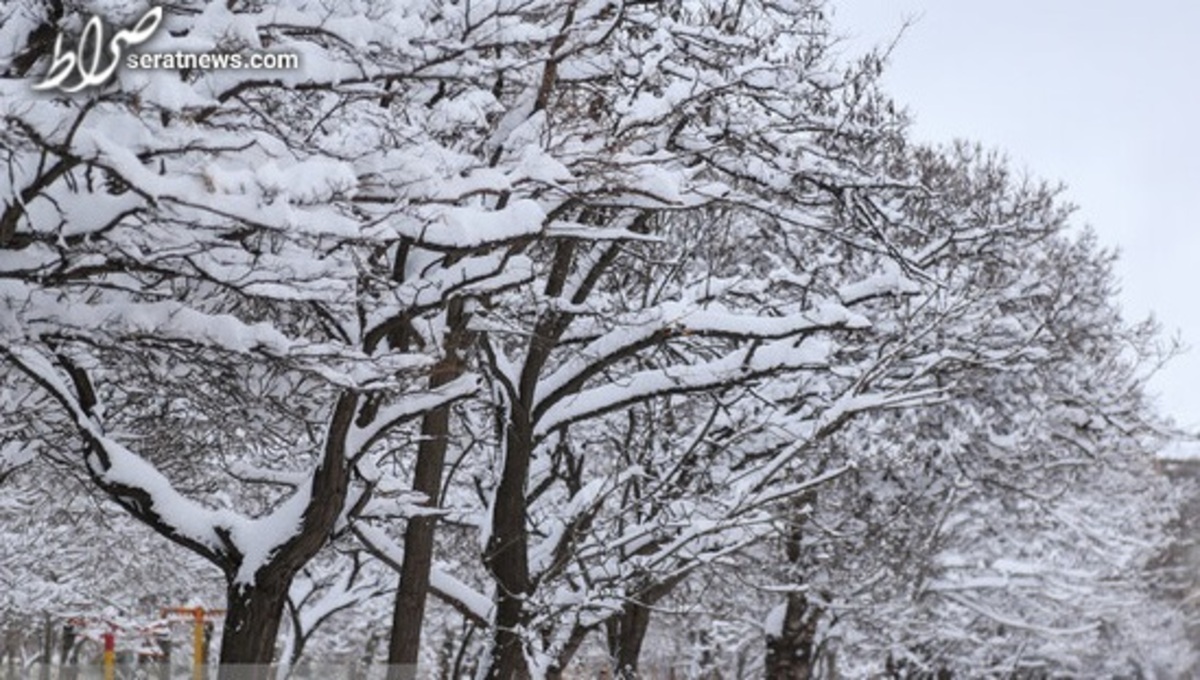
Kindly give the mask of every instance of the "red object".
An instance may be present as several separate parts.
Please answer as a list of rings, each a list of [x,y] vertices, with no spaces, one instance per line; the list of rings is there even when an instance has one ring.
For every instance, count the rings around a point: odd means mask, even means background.
[[[104,648],[105,652],[110,652],[115,651],[115,635],[110,632],[103,634]]]

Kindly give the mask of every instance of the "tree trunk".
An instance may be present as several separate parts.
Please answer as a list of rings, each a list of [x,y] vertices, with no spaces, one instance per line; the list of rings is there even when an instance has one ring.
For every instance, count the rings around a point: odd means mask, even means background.
[[[11,680],[17,680],[19,659],[20,661],[21,632],[15,623],[9,625],[6,635],[6,641],[4,655],[7,661],[7,677]]]
[[[524,680],[529,677],[525,662],[521,637],[519,627],[524,618],[523,598],[517,594],[501,593],[497,605],[497,622],[493,640],[494,647],[486,679],[491,680]]]
[[[268,680],[287,595],[296,574],[327,543],[338,518],[344,508],[350,480],[350,468],[345,446],[359,402],[358,395],[345,391],[334,406],[322,461],[313,473],[309,500],[303,512],[297,533],[279,547],[255,573],[253,584],[237,583],[236,576],[240,570],[240,558],[226,566],[226,576],[229,583],[218,680]]]
[[[408,522],[404,537],[404,552],[399,584],[394,603],[388,658],[388,680],[411,680],[416,678],[416,666],[420,651],[421,635],[429,585],[436,521],[435,517],[413,517]],[[429,505],[436,505],[447,444],[448,407],[442,407],[427,415],[424,419],[413,488],[427,495],[430,500]]]
[[[528,509],[527,486],[533,452],[534,406],[537,402],[537,389],[541,374],[553,348],[570,324],[571,316],[550,311],[541,318],[535,327],[513,400],[506,412],[503,468],[493,504],[491,531],[483,559],[496,584],[496,618],[494,622],[493,642],[486,676],[487,680],[510,680],[528,678],[520,630],[526,621],[525,599],[532,589],[528,551],[527,517]],[[575,245],[568,239],[557,244],[552,270],[545,289],[546,298],[553,298],[562,294],[571,269]],[[583,284],[572,301],[581,304],[589,286]]]
[[[816,630],[821,614],[820,608],[811,605],[803,593],[790,593],[788,598],[783,626],[780,636],[769,636],[767,640],[767,653],[765,663],[765,677],[769,680],[809,680],[815,677],[817,669],[816,646]]]
[[[272,574],[273,578],[264,578],[265,569],[259,571],[254,585],[233,584],[228,589],[218,680],[268,680],[279,628],[282,619],[286,596],[294,574]]]
[[[650,608],[639,602],[627,601],[620,615],[609,620],[607,627],[609,653],[615,664],[615,677],[624,680],[637,678],[641,651],[650,620],[651,614]]]
[[[39,670],[39,680],[50,680],[53,655],[54,637],[54,630],[51,618],[49,613],[44,613],[43,618],[43,634],[41,658],[41,664]]]
[[[764,673],[767,680],[809,680],[817,675],[817,627],[823,610],[810,602],[803,592],[789,592],[787,598],[784,621],[778,636],[768,636]],[[801,494],[792,499],[790,509],[790,529],[786,538],[785,552],[788,563],[800,567],[803,554],[803,541],[807,515],[804,508],[817,502],[817,496],[814,490]]]
[[[513,409],[513,420],[507,430],[504,467],[494,503],[492,530],[485,556],[485,563],[495,578],[497,586],[496,616],[490,662],[487,675],[487,680],[510,680],[527,676],[520,632],[525,617],[524,600],[530,589],[528,561],[528,539],[526,528],[527,503],[525,486],[529,470],[531,434],[527,414],[518,406]]]
[[[74,625],[68,622],[63,628],[60,646],[60,671],[59,676],[60,680],[75,680],[77,676],[76,653],[77,655],[75,642],[77,633]]]
[[[557,658],[546,670],[546,680],[564,680],[568,677],[565,671],[570,665],[575,656],[590,632],[592,628],[582,625],[577,621],[573,626],[570,634],[558,652]]]
[[[403,559],[398,590],[395,598],[388,656],[388,680],[416,680],[422,629],[428,593],[437,517],[422,516],[409,519],[405,532]],[[444,465],[449,442],[450,407],[446,405],[426,413],[423,419],[412,488],[426,496],[425,507],[437,507],[441,490]],[[465,369],[458,354],[462,345],[465,321],[461,300],[454,300],[449,305],[448,320],[451,330],[446,339],[445,357],[434,369],[430,377],[430,387],[435,388],[459,378]]]

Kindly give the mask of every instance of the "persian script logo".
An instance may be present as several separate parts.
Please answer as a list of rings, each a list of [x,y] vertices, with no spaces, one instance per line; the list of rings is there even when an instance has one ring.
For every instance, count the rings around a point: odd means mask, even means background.
[[[123,51],[126,47],[138,45],[150,39],[161,23],[163,11],[161,7],[155,7],[142,16],[133,28],[117,31],[107,43],[108,59],[104,59],[105,50],[104,27],[100,18],[94,15],[87,23],[81,35],[75,52],[63,51],[63,35],[59,34],[55,43],[53,61],[45,80],[33,86],[36,91],[56,88],[68,93],[77,92],[85,88],[101,85],[109,79],[120,64]],[[78,82],[66,84],[73,74],[78,74]]]

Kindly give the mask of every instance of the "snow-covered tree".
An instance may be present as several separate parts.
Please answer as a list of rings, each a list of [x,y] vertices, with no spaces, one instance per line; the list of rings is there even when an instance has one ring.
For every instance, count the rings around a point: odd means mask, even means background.
[[[87,8],[21,1],[4,7],[1,148],[8,173],[0,219],[0,352],[7,366],[54,405],[39,425],[54,434],[55,458],[69,462],[115,503],[162,535],[217,565],[228,582],[221,673],[260,675],[272,657],[284,601],[294,576],[325,545],[358,492],[352,486],[356,465],[390,427],[474,389],[471,378],[429,385],[426,369],[437,361],[436,346],[397,346],[392,337],[404,327],[435,335],[445,299],[508,286],[524,277],[524,257],[501,247],[541,233],[550,217],[534,201],[480,202],[544,171],[512,144],[517,159],[487,168],[445,146],[458,114],[424,104],[439,96],[437,81],[422,78],[458,52],[426,30],[438,17],[391,5],[347,7],[332,15],[301,4],[231,8],[221,1],[168,7],[152,49],[167,51],[277,49],[304,54],[303,71],[122,71],[105,87],[71,96],[34,96],[29,89],[50,55],[37,53],[44,28],[70,30]],[[402,101],[414,115],[392,116],[389,89],[401,77],[423,83]],[[124,24],[143,7],[129,2],[110,9],[111,20]],[[444,76],[471,69],[467,59]],[[485,115],[486,101],[467,110]]]
[[[771,243],[834,224],[821,216],[843,208],[847,194],[874,181],[844,149],[856,145],[862,157],[891,142],[895,124],[868,89],[869,70],[832,77],[823,48],[822,24],[814,6],[779,7],[751,2],[740,9],[707,2],[627,7],[616,14],[576,15],[571,8],[558,9],[571,37],[600,35],[604,42],[561,49],[562,60],[543,70],[558,80],[533,79],[530,88],[547,88],[545,143],[552,149],[586,150],[586,159],[563,163],[585,182],[561,210],[586,236],[612,232],[625,237],[613,243],[559,240],[529,249],[534,265],[534,284],[492,298],[474,326],[482,344],[499,433],[485,526],[484,564],[495,582],[489,678],[561,671],[581,637],[604,621],[586,613],[577,630],[559,628],[573,601],[585,608],[614,587],[609,578],[585,588],[605,560],[574,574],[577,549],[586,552],[605,540],[590,535],[604,504],[617,504],[634,468],[623,469],[611,446],[587,451],[594,430],[608,427],[604,417],[674,395],[716,393],[780,374],[826,375],[835,370],[836,337],[859,332],[871,322],[845,306],[832,289],[798,287],[776,299],[773,287],[786,287],[787,264],[758,271],[758,257],[729,251],[757,230],[772,232]],[[860,283],[868,289],[856,303],[906,285],[899,260],[887,269],[887,245],[864,222],[847,221],[838,242],[849,270],[837,283]],[[768,460],[743,480],[746,493],[761,494],[782,466]],[[578,89],[585,86],[615,103],[588,116],[577,114]],[[900,390],[861,403],[881,407],[921,396]],[[736,526],[751,523],[752,509],[742,506]],[[605,32],[587,30],[586,20],[612,26]],[[682,544],[707,536],[703,531],[676,539]],[[566,74],[604,73],[580,82]],[[605,536],[610,545],[630,540],[628,536]],[[840,403],[843,414],[860,406]]]
[[[942,404],[866,417],[831,442],[815,467],[853,463],[857,470],[814,496],[785,520],[794,593],[769,630],[781,664],[801,659],[807,673],[815,672],[821,655],[836,655],[854,674],[947,672],[1121,674],[1139,672],[1182,673],[1189,662],[1178,615],[1171,604],[1156,596],[1147,568],[1165,542],[1174,500],[1149,463],[1165,427],[1142,396],[1148,370],[1157,365],[1153,326],[1127,326],[1114,306],[1110,256],[1097,250],[1091,237],[1071,236],[1053,191],[1014,180],[1001,163],[963,145],[941,153],[916,156],[928,194],[917,198],[911,218],[916,225],[932,216],[953,231],[946,250],[931,253],[924,270],[939,277],[957,301],[945,324],[929,326],[915,339],[950,349],[936,375],[949,398]],[[962,242],[986,245],[972,256]],[[915,309],[926,302],[919,295],[909,299]]]
[[[828,331],[853,331],[866,322],[842,306],[830,289],[806,301],[800,288],[778,303],[736,258],[718,248],[757,228],[779,232],[776,242],[844,203],[840,192],[871,183],[845,148],[867,158],[880,146],[894,143],[897,122],[870,83],[876,65],[869,62],[844,75],[834,74],[819,6],[748,5],[744,10],[697,2],[674,6],[528,3],[516,7],[466,6],[438,7],[440,26],[461,41],[491,41],[475,56],[480,66],[445,92],[493,101],[494,115],[455,129],[457,147],[482,167],[535,156],[555,173],[541,185],[520,185],[495,197],[499,203],[530,195],[558,220],[547,229],[548,239],[523,249],[535,262],[533,284],[492,298],[477,308],[456,312],[445,333],[447,356],[481,346],[498,428],[497,479],[482,480],[490,495],[484,561],[494,580],[493,673],[510,674],[527,665],[561,667],[572,645],[538,652],[531,633],[518,632],[535,613],[520,602],[563,565],[529,566],[535,554],[570,555],[576,532],[540,527],[542,514],[582,492],[599,489],[589,476],[612,472],[605,453],[576,459],[569,440],[587,436],[583,423],[666,395],[719,391],[778,372],[827,370],[822,337]],[[407,520],[404,546],[375,546],[393,557],[402,574],[393,633],[392,664],[413,662],[435,518],[423,511]],[[443,412],[426,415],[413,486],[431,503],[439,492],[450,427]],[[869,258],[886,249],[866,225],[853,223],[838,243]],[[587,525],[598,507],[579,496],[570,526]],[[403,99],[421,84],[397,79],[389,95]],[[584,465],[587,477],[567,473],[559,464]],[[530,533],[549,532],[545,545],[531,546]],[[616,379],[639,383],[633,390],[603,384]],[[883,294],[890,284],[877,278],[868,284]]]

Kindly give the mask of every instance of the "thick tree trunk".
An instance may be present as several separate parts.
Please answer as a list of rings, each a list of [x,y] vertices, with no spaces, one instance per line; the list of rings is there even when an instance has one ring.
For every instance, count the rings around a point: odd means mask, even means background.
[[[404,555],[398,588],[394,602],[391,632],[388,655],[388,680],[412,680],[416,678],[416,665],[419,658],[421,635],[429,585],[435,527],[435,517],[417,517],[409,520],[404,537]],[[437,463],[439,483],[445,448],[444,433],[441,438],[443,443],[426,446],[429,440],[422,441],[417,464],[415,489],[429,493],[420,480],[429,473],[428,468]],[[440,421],[444,429],[447,418],[444,406],[436,418],[434,413],[426,418],[426,424]],[[423,435],[428,436],[427,430],[423,426]],[[441,450],[433,453],[430,448],[437,448]]]
[[[824,610],[810,602],[803,592],[790,592],[787,597],[784,620],[778,636],[768,635],[764,672],[767,680],[808,680],[817,674],[817,627]],[[785,554],[788,563],[799,568],[802,564],[804,531],[807,517],[806,508],[817,503],[816,491],[810,491],[792,498],[790,506],[790,528],[786,537]]]
[[[321,462],[313,474],[308,502],[304,509],[295,535],[281,545],[255,573],[253,584],[237,583],[236,576],[240,570],[240,557],[226,566],[226,576],[229,583],[219,671],[219,680],[268,680],[287,595],[295,576],[327,542],[339,516],[344,508],[350,480],[350,468],[345,446],[359,402],[357,394],[346,392],[340,396],[334,408]]]
[[[591,629],[576,622],[570,634],[560,649],[556,661],[547,668],[546,675],[546,680],[564,680],[567,676],[565,670],[570,664],[589,633]]]
[[[494,505],[492,530],[484,560],[497,582],[496,616],[491,660],[487,680],[511,680],[527,677],[520,630],[525,618],[524,599],[530,588],[528,561],[528,538],[525,525],[527,508],[525,486],[529,470],[531,435],[527,416],[517,408],[507,431],[505,462]]]
[[[811,605],[803,593],[790,593],[788,597],[782,630],[780,636],[769,636],[767,640],[767,651],[765,663],[765,677],[769,680],[809,680],[817,675],[816,630],[821,612],[819,608]]]
[[[76,658],[77,653],[76,642],[77,632],[73,624],[68,623],[63,627],[60,648],[59,662],[61,667],[59,675],[60,680],[75,680],[78,676]]]
[[[494,647],[491,661],[486,678],[490,680],[524,680],[529,677],[523,650],[522,639],[519,628],[524,618],[523,597],[514,594],[504,593],[498,597],[497,610],[497,623],[493,641]]]
[[[421,633],[427,599],[429,574],[431,565],[434,524],[432,518],[415,518],[409,521],[404,542],[405,551],[399,585],[394,602],[388,658],[388,680],[415,680],[420,647]]]
[[[254,585],[234,584],[227,589],[227,608],[225,614],[218,680],[268,680],[279,628],[282,619],[286,596],[294,574],[278,573],[266,578],[265,569],[260,571]]]
[[[555,345],[570,324],[571,316],[549,311],[536,325],[514,395],[506,413],[503,467],[493,506],[491,532],[483,559],[496,584],[496,618],[494,622],[493,642],[486,678],[490,680],[518,680],[528,677],[521,632],[526,620],[525,600],[532,588],[528,551],[527,517],[528,509],[527,487],[533,450],[534,410],[541,373]],[[545,294],[549,299],[561,295],[571,270],[575,245],[570,239],[558,243]],[[592,283],[586,283],[580,287],[572,301],[581,305]]]
[[[39,669],[39,680],[50,680],[51,675],[50,671],[53,657],[54,635],[54,629],[51,618],[49,613],[44,613],[43,618],[43,634],[41,658],[41,663]]]
[[[609,653],[615,664],[615,678],[626,679],[633,679],[638,677],[639,660],[646,633],[650,622],[651,612],[649,607],[641,603],[631,601],[626,604],[621,614],[608,621],[607,630]]]
[[[18,666],[21,656],[21,630],[14,624],[10,624],[6,634],[4,657],[7,661],[7,677],[11,680],[17,680],[18,674]]]

